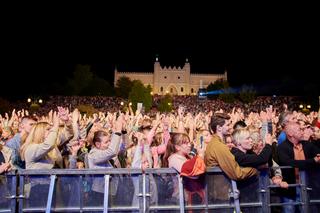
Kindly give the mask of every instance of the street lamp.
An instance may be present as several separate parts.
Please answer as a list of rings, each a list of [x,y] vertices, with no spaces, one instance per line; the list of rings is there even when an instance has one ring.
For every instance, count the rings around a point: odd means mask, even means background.
[[[303,113],[309,113],[312,107],[311,104],[301,104],[300,103],[299,108]]]
[[[33,98],[29,97],[27,100],[28,103],[32,105],[33,104],[42,104],[43,102],[44,101],[40,98],[41,99]]]
[[[30,111],[33,112],[37,111],[40,107],[41,103],[42,105],[44,101],[40,98],[30,97],[27,99],[27,103],[31,105],[28,106],[30,107]]]

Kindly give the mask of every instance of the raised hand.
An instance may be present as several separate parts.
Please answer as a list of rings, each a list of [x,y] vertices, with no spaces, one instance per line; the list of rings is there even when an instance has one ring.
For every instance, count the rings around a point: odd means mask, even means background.
[[[53,110],[50,110],[48,114],[49,123],[50,122],[52,122],[53,114]]]
[[[58,130],[59,126],[59,120],[60,122],[59,117],[57,112],[54,112],[52,117],[52,121],[53,125],[52,129],[57,130]]]
[[[178,115],[180,119],[183,118],[184,112],[185,112],[185,108],[183,106],[179,106],[178,111]]]
[[[78,109],[76,107],[72,113],[72,121],[73,123],[77,123],[79,121],[80,117],[80,113]]]
[[[67,108],[59,107],[58,105],[58,114],[60,119],[65,122],[69,121],[69,109]]]
[[[271,145],[272,145],[273,139],[271,134],[267,133],[265,136],[265,143]]]
[[[73,143],[72,144],[69,148],[69,149],[71,153],[71,155],[76,156],[78,152],[78,151],[81,147],[81,145],[79,141],[76,141]]]
[[[11,167],[10,163],[2,163],[0,166],[0,174],[4,173],[2,172],[6,172],[10,171]]]

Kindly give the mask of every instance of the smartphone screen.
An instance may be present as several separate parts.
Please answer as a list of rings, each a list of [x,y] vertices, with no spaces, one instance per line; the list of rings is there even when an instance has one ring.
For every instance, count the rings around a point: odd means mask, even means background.
[[[201,134],[200,139],[200,148],[203,148],[203,136]]]
[[[268,122],[267,130],[267,134],[268,133],[272,135],[273,134],[273,130],[272,123],[270,122]]]

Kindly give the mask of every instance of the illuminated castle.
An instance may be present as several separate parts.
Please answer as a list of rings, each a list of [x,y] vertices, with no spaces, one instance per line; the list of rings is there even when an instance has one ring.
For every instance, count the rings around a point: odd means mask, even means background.
[[[116,87],[116,83],[119,78],[124,76],[129,78],[132,80],[139,80],[146,86],[150,84],[153,90],[153,94],[157,94],[162,95],[169,93],[173,95],[196,95],[196,94],[200,88],[206,88],[212,81],[212,83],[219,79],[223,79],[227,81],[227,71],[225,70],[224,74],[196,74],[190,73],[190,64],[187,58],[183,67],[161,67],[157,57],[154,66],[154,71],[145,73],[135,72],[119,72],[115,68],[114,75],[114,84]]]

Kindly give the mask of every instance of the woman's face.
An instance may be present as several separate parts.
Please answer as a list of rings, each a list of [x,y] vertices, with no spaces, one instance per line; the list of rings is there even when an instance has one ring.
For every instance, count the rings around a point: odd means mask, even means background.
[[[208,130],[204,130],[202,133],[204,143],[208,144],[211,140],[212,136],[209,132]]]
[[[51,127],[51,126],[48,125],[45,130],[44,138],[45,137],[46,139],[50,131]]]
[[[14,129],[18,129],[19,125],[19,122],[18,121],[14,121],[12,125],[13,130]]]
[[[179,145],[176,145],[177,151],[183,155],[188,155],[190,153],[191,149],[191,142],[189,141],[185,141],[183,142]]]
[[[239,147],[240,147],[244,150],[248,150],[247,151],[252,149],[253,143],[253,141],[249,134],[244,137],[237,143]]]

